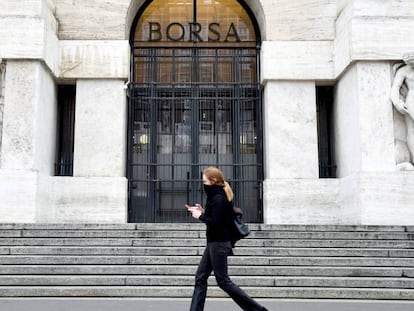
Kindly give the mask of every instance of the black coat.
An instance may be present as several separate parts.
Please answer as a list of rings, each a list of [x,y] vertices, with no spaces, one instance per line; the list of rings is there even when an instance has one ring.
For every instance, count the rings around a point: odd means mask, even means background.
[[[205,189],[207,196],[207,200],[204,207],[205,209],[204,213],[200,216],[199,220],[205,223],[207,226],[206,234],[207,238],[207,242],[217,242],[232,241],[234,233],[233,234],[234,227],[233,222],[234,218],[233,209],[233,202],[227,199],[223,186],[219,186],[215,185],[211,186],[205,185]]]

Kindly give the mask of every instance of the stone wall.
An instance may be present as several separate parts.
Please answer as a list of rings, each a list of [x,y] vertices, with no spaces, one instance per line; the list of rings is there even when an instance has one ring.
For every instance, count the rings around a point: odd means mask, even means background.
[[[78,1],[68,0],[56,0],[56,10],[55,15],[59,23],[59,27],[58,36],[60,40],[124,40],[129,38],[125,36],[125,27],[127,12],[131,2],[144,2],[142,1],[120,0],[108,0],[106,1],[98,0]]]
[[[56,8],[54,0],[1,0],[2,9],[0,11],[0,58],[7,59],[38,59],[43,61],[56,76],[58,49],[58,40],[56,35],[58,27],[58,24],[54,14]]]
[[[266,175],[264,187],[265,217],[267,223],[336,223],[359,224],[411,224],[414,220],[414,215],[407,210],[407,202],[412,202],[414,198],[405,188],[414,181],[414,174],[396,172],[394,152],[393,113],[389,98],[392,74],[391,65],[414,46],[414,1],[350,0],[326,1],[277,1],[262,1],[266,18],[266,35],[262,47],[261,69],[262,81],[265,86],[265,139]],[[334,138],[336,161],[338,166],[337,179],[321,180],[308,174],[314,163],[309,156],[312,152],[308,148],[313,139],[301,140],[312,133],[312,126],[288,126],[303,121],[303,115],[312,123],[308,100],[310,95],[303,96],[303,107],[293,112],[300,89],[283,96],[295,85],[312,80],[319,84],[335,85]],[[288,148],[296,145],[305,147],[303,151]],[[276,91],[274,85],[285,85]],[[279,127],[284,128],[284,134],[280,135]],[[301,131],[307,127],[307,135]]]
[[[392,74],[391,65],[414,46],[414,0],[245,0],[259,23],[261,38],[261,81],[264,87],[264,112],[265,169],[264,198],[266,223],[329,223],[404,224],[414,221],[409,205],[414,199],[407,189],[412,188],[414,176],[409,172],[395,172],[392,109],[388,99]],[[126,120],[124,82],[129,79],[130,61],[129,35],[132,22],[144,0],[92,0],[88,1],[62,0],[2,0],[0,15],[0,57],[7,62],[7,76],[4,70],[0,73],[0,221],[78,221],[125,222],[127,209],[127,182],[125,176],[125,136]],[[76,83],[78,87],[74,177],[54,177],[53,173],[56,115],[56,81]],[[338,179],[323,180],[318,178],[317,136],[315,86],[321,84],[335,85],[335,138]]]
[[[0,222],[125,222],[127,210],[127,187],[124,175],[125,159],[125,93],[123,87],[129,73],[129,46],[124,34],[126,12],[130,1],[123,1],[125,7],[119,11],[115,1],[109,3],[102,1],[2,0],[2,9],[0,13],[0,57],[7,61],[6,87],[0,98],[1,121],[0,126],[3,130],[1,137],[0,180]],[[82,116],[78,117],[78,142],[91,138],[98,151],[94,155],[99,157],[111,155],[110,165],[105,166],[105,160],[93,161],[93,157],[86,156],[80,161],[77,156],[77,177],[65,178],[54,176],[54,167],[56,147],[57,101],[56,86],[57,82],[64,83],[77,81],[78,85],[103,83],[103,88],[95,88],[85,92],[79,89],[78,100],[79,108],[85,108],[95,111],[94,115],[99,119],[93,128],[99,132],[88,135],[90,128],[87,121],[82,124]],[[99,168],[92,166],[94,179],[89,179],[88,174],[80,163],[85,163],[89,160]],[[104,126],[100,119],[114,116],[119,115],[116,126],[111,118],[107,123],[114,126]],[[100,103],[93,102],[85,95],[106,100],[107,106],[104,111]],[[102,151],[109,146],[100,146],[97,142],[117,145],[113,152]],[[85,145],[83,150],[76,149],[78,156],[89,149],[89,145]],[[97,139],[93,134],[102,134],[102,139]],[[121,25],[118,32],[112,23]],[[108,140],[108,133],[117,139]],[[103,128],[107,133],[99,133]],[[102,89],[106,95],[99,94]]]

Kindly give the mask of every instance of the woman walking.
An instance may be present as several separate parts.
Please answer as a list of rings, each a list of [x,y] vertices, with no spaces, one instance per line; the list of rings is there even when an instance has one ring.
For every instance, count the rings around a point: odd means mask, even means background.
[[[268,311],[265,307],[261,306],[231,281],[228,275],[228,266],[227,257],[232,254],[231,241],[232,237],[233,213],[233,192],[229,184],[225,181],[222,172],[217,168],[213,167],[209,167],[203,171],[203,183],[207,198],[204,209],[199,203],[194,206],[186,205],[186,208],[191,212],[193,217],[205,223],[207,227],[206,231],[207,241],[207,245],[198,267],[195,278],[195,285],[191,303],[190,311],[203,311],[207,292],[207,280],[213,270],[218,286],[223,290],[245,311]]]

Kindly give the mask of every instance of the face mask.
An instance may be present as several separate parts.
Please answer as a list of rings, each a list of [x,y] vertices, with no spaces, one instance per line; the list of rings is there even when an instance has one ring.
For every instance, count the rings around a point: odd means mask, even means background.
[[[211,190],[213,186],[211,185],[209,185],[203,184],[204,190],[207,195],[208,195]]]

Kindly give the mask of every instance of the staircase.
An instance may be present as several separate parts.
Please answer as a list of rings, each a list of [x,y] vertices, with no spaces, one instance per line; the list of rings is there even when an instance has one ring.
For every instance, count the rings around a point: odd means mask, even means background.
[[[205,244],[205,226],[200,224],[0,224],[0,297],[9,297],[191,297],[195,272]],[[255,298],[312,298],[414,300],[414,226],[371,226],[267,225],[251,224],[252,235],[236,244],[235,255],[229,258],[229,272],[233,281]],[[210,277],[209,297],[225,297],[224,293],[218,288],[213,277]]]

